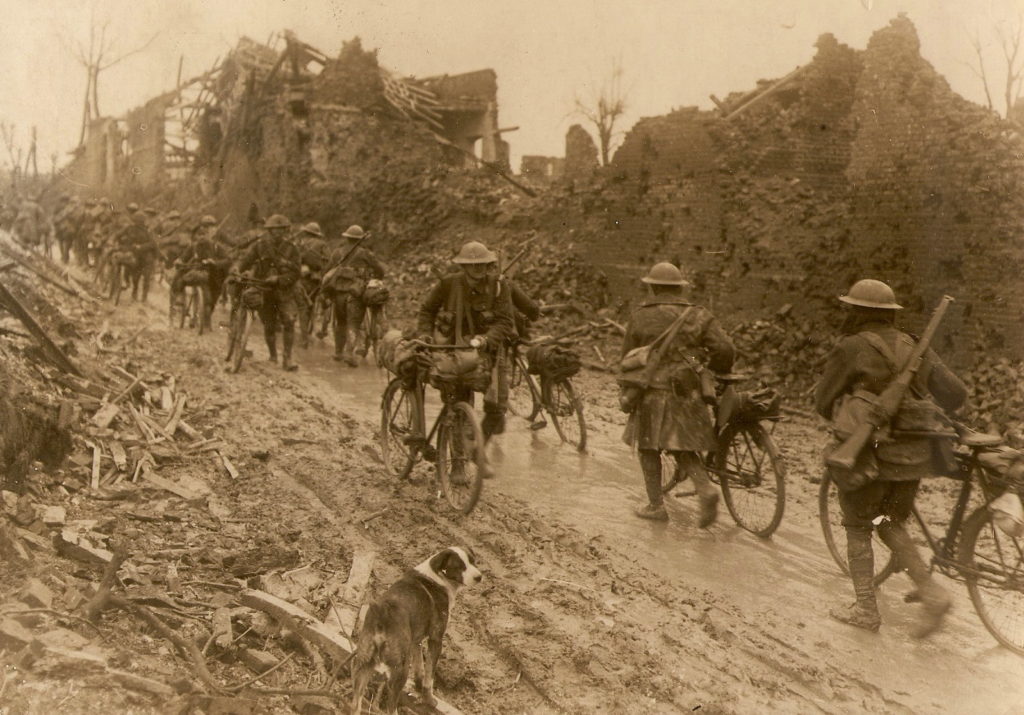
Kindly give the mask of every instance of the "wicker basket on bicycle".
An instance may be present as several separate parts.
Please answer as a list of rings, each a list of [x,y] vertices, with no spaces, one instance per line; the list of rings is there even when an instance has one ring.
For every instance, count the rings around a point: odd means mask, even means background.
[[[567,347],[553,343],[545,343],[531,346],[526,353],[529,372],[551,380],[561,380],[570,378],[578,373],[581,368],[581,359],[578,353]]]
[[[428,381],[435,389],[441,389],[446,387],[477,392],[486,392],[491,382],[491,364],[487,356],[473,349],[444,351],[436,355],[428,374]]]

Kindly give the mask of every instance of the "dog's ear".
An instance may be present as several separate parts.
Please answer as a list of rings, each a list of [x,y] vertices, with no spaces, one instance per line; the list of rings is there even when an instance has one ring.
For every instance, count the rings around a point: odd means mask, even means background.
[[[457,555],[450,549],[445,549],[432,556],[429,562],[429,566],[434,573],[447,577],[446,571],[449,567],[450,559],[454,558],[457,559]]]

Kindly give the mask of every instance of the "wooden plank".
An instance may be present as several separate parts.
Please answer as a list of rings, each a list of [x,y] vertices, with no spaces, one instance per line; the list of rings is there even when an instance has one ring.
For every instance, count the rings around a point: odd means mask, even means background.
[[[30,314],[4,285],[0,282],[0,304],[21,321],[33,336],[43,347],[44,351],[53,362],[63,371],[78,376],[82,378],[82,374],[61,349],[52,341],[48,335]]]
[[[186,401],[186,396],[182,394],[177,397],[173,405],[171,417],[164,429],[169,434],[173,435],[177,429],[178,424],[182,416],[182,414]]]
[[[160,387],[161,407],[162,409],[169,412],[174,408],[175,402],[170,388],[166,385]]]
[[[171,481],[153,472],[145,465],[142,470],[142,478],[155,485],[186,500],[192,500],[198,498],[200,495],[188,488]]]
[[[91,473],[91,481],[90,483],[91,489],[96,490],[99,488],[100,471],[100,464],[102,453],[99,445],[90,443],[93,450]]]
[[[213,614],[212,620],[214,644],[221,648],[226,649],[230,647],[233,641],[233,633],[231,619],[231,609],[224,607],[216,609]]]
[[[242,605],[268,614],[307,640],[319,646],[340,661],[346,660],[352,653],[354,646],[344,635],[296,606],[265,592],[256,590],[242,590],[239,601]],[[447,715],[462,715],[461,711],[438,698],[435,706],[436,710]],[[343,618],[355,620],[356,614],[351,609],[337,608]]]
[[[127,471],[127,454],[122,444],[116,440],[111,440],[107,446],[110,451],[117,470],[122,472]]]
[[[120,409],[118,405],[114,403],[105,403],[101,407],[92,418],[91,422],[100,429],[106,429],[117,415]]]
[[[239,478],[239,473],[237,469],[228,458],[228,457],[219,451],[218,450],[217,455],[221,460],[224,467],[231,479],[236,480]]]

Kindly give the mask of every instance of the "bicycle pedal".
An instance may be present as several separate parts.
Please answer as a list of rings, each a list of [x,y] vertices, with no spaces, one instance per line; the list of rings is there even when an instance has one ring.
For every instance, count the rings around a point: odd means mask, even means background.
[[[421,453],[424,460],[428,462],[435,463],[438,458],[438,454],[436,448],[430,445],[426,445],[422,448]]]
[[[548,423],[544,420],[538,420],[530,423],[530,429],[533,431],[538,431],[547,427]]]

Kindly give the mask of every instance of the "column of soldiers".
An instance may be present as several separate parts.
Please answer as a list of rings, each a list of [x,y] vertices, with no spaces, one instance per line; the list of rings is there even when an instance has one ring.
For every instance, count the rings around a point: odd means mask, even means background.
[[[179,300],[191,267],[203,266],[207,277],[201,286],[214,306],[226,277],[249,273],[266,287],[260,315],[270,360],[277,361],[277,332],[282,333],[282,369],[292,370],[296,322],[306,346],[318,311],[333,315],[335,359],[355,367],[366,350],[362,328],[366,307],[363,296],[367,281],[384,278],[384,265],[363,243],[369,234],[355,224],[335,238],[326,237],[318,222],[305,223],[291,236],[292,223],[280,213],[261,221],[254,205],[249,212],[249,230],[235,243],[220,235],[217,219],[204,215],[192,229],[179,211],[160,212],[130,204],[120,213],[108,200],[60,200],[52,222],[62,261],[76,260],[99,271],[119,252],[135,256],[131,278],[134,298],[146,300],[158,257],[170,271],[171,300]],[[715,448],[715,434],[708,408],[709,396],[700,372],[729,373],[737,354],[729,337],[711,311],[686,299],[687,282],[677,266],[659,262],[642,279],[649,296],[629,317],[621,355],[663,340],[657,363],[644,387],[623,387],[619,403],[628,416],[625,440],[637,450],[648,503],[634,512],[640,518],[665,522],[669,517],[662,498],[662,455],[668,454],[692,481],[699,504],[699,527],[707,528],[717,520],[718,495],[699,456]],[[874,632],[881,624],[875,598],[872,536],[875,532],[896,555],[918,588],[915,595],[921,606],[917,635],[924,637],[938,628],[950,606],[950,596],[933,579],[905,528],[921,479],[931,475],[935,442],[926,436],[902,437],[895,432],[888,440],[871,444],[857,468],[869,473],[865,484],[839,494],[855,601],[852,606],[831,611],[835,620]],[[508,403],[506,350],[540,312],[536,304],[496,270],[497,255],[479,242],[468,242],[453,260],[459,270],[438,280],[418,310],[415,331],[420,340],[432,342],[439,333],[445,341],[477,345],[495,364],[492,386],[483,399],[485,436],[502,433]],[[825,419],[834,420],[846,397],[856,392],[879,395],[895,377],[901,360],[912,350],[916,339],[895,326],[899,305],[889,285],[868,278],[857,282],[840,299],[839,340],[827,359],[815,395],[815,408]],[[966,388],[933,351],[928,351],[913,383],[914,394],[952,412],[966,399]],[[38,243],[42,219],[29,201],[11,220],[26,241]],[[229,278],[227,293],[235,310],[239,295]]]

